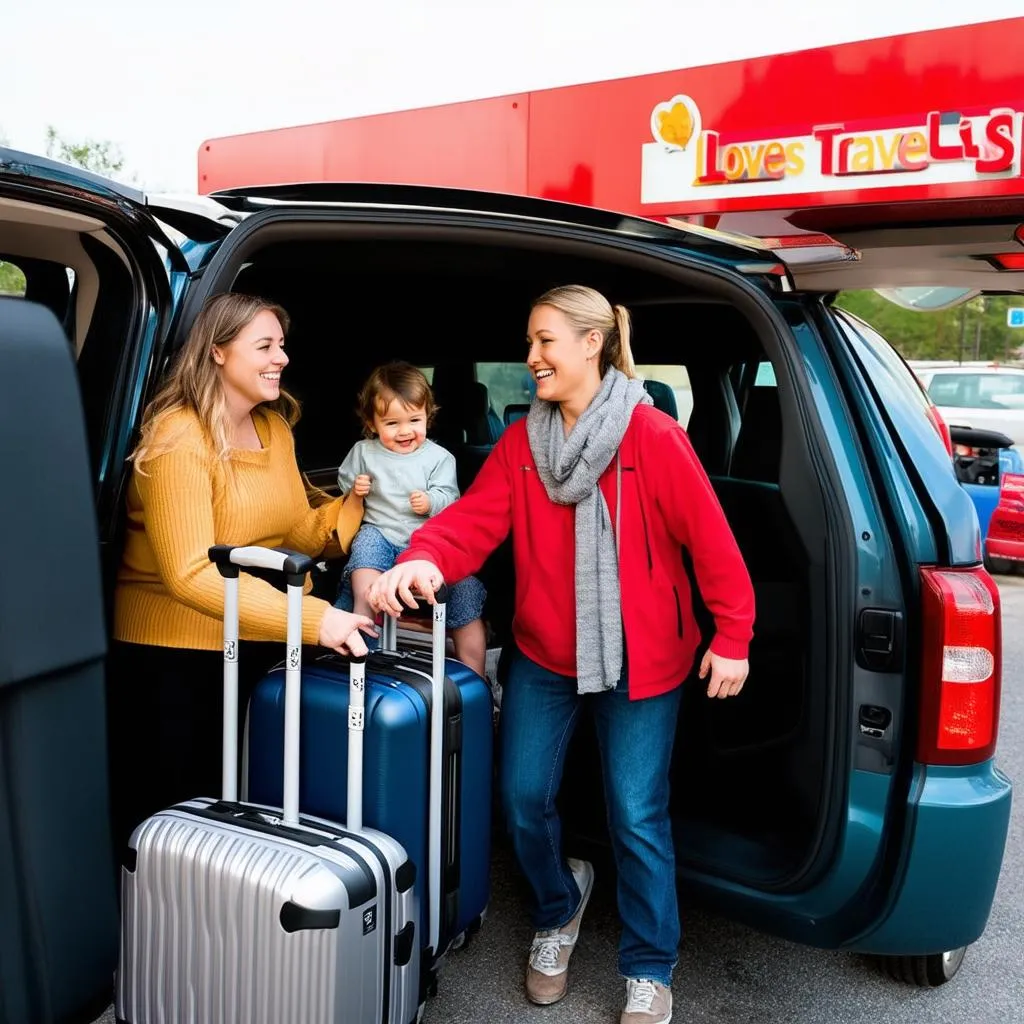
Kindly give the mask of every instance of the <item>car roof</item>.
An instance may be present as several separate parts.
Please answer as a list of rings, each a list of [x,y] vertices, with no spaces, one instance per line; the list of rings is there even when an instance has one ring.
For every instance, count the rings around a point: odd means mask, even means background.
[[[1017,367],[994,363],[974,364],[951,365],[921,368],[921,371],[938,375],[957,374],[974,375],[1000,373],[1015,375],[1024,374],[1024,368]],[[912,364],[912,368],[919,369]]]

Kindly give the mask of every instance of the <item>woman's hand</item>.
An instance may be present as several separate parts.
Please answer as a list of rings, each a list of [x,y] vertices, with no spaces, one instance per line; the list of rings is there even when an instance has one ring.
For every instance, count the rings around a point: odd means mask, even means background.
[[[355,477],[353,488],[353,493],[359,497],[365,497],[370,493],[372,480],[368,474],[361,474]]]
[[[377,578],[371,586],[367,598],[373,609],[398,616],[405,610],[402,602],[410,608],[417,608],[417,602],[413,589],[431,604],[435,604],[434,593],[444,580],[437,566],[427,560],[411,560],[395,566]]]
[[[372,620],[366,616],[350,613],[330,606],[321,621],[319,637],[320,645],[337,651],[342,654],[351,654],[357,656],[367,655],[367,647],[361,635],[361,631],[370,636],[377,636],[377,630]]]
[[[699,676],[703,680],[710,672],[711,676],[707,692],[709,698],[725,698],[738,695],[741,691],[749,671],[749,660],[729,659],[716,655],[709,648],[702,661]]]

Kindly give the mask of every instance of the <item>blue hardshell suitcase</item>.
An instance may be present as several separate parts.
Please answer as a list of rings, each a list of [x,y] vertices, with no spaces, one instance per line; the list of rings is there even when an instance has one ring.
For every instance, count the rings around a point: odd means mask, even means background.
[[[489,898],[493,739],[493,701],[487,682],[459,661],[444,658],[444,604],[434,607],[434,657],[396,649],[394,621],[386,615],[382,649],[367,659],[365,703],[363,813],[365,825],[391,835],[403,846],[424,885],[420,886],[421,985],[427,986],[442,955],[481,924]],[[308,813],[336,820],[346,820],[349,672],[347,660],[330,653],[304,663],[301,696],[303,729],[300,756],[300,802]],[[246,763],[247,799],[260,803],[273,803],[281,798],[281,743],[284,708],[284,670],[275,669],[257,685],[248,707]],[[443,715],[436,721],[432,716],[435,663],[444,667]],[[430,858],[432,816],[437,850],[436,864]]]

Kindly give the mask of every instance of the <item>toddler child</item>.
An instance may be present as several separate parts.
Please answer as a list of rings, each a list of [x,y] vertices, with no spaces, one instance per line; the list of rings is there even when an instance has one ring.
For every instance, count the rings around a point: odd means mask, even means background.
[[[336,607],[374,616],[365,595],[377,576],[391,568],[399,554],[409,546],[411,536],[424,519],[438,513],[459,497],[454,455],[425,436],[436,409],[428,381],[420,370],[406,362],[393,362],[375,369],[359,393],[358,411],[366,437],[354,445],[339,468],[338,483],[344,496],[352,492],[364,499],[363,523],[353,541]],[[486,592],[481,582],[472,576],[450,585],[446,619],[458,658],[481,676],[485,675],[486,635],[481,616]]]

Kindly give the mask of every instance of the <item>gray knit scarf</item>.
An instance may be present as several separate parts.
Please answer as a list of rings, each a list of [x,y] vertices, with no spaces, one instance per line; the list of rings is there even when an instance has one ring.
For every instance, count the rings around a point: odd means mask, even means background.
[[[622,671],[623,639],[616,536],[611,524],[608,506],[598,486],[598,479],[615,458],[635,406],[652,402],[642,384],[611,366],[605,373],[599,390],[566,438],[559,404],[535,399],[527,416],[527,429],[532,455],[549,498],[556,503],[575,506],[575,548],[576,638],[578,693],[594,693],[615,688]],[[621,508],[621,467],[618,482],[617,508]]]

